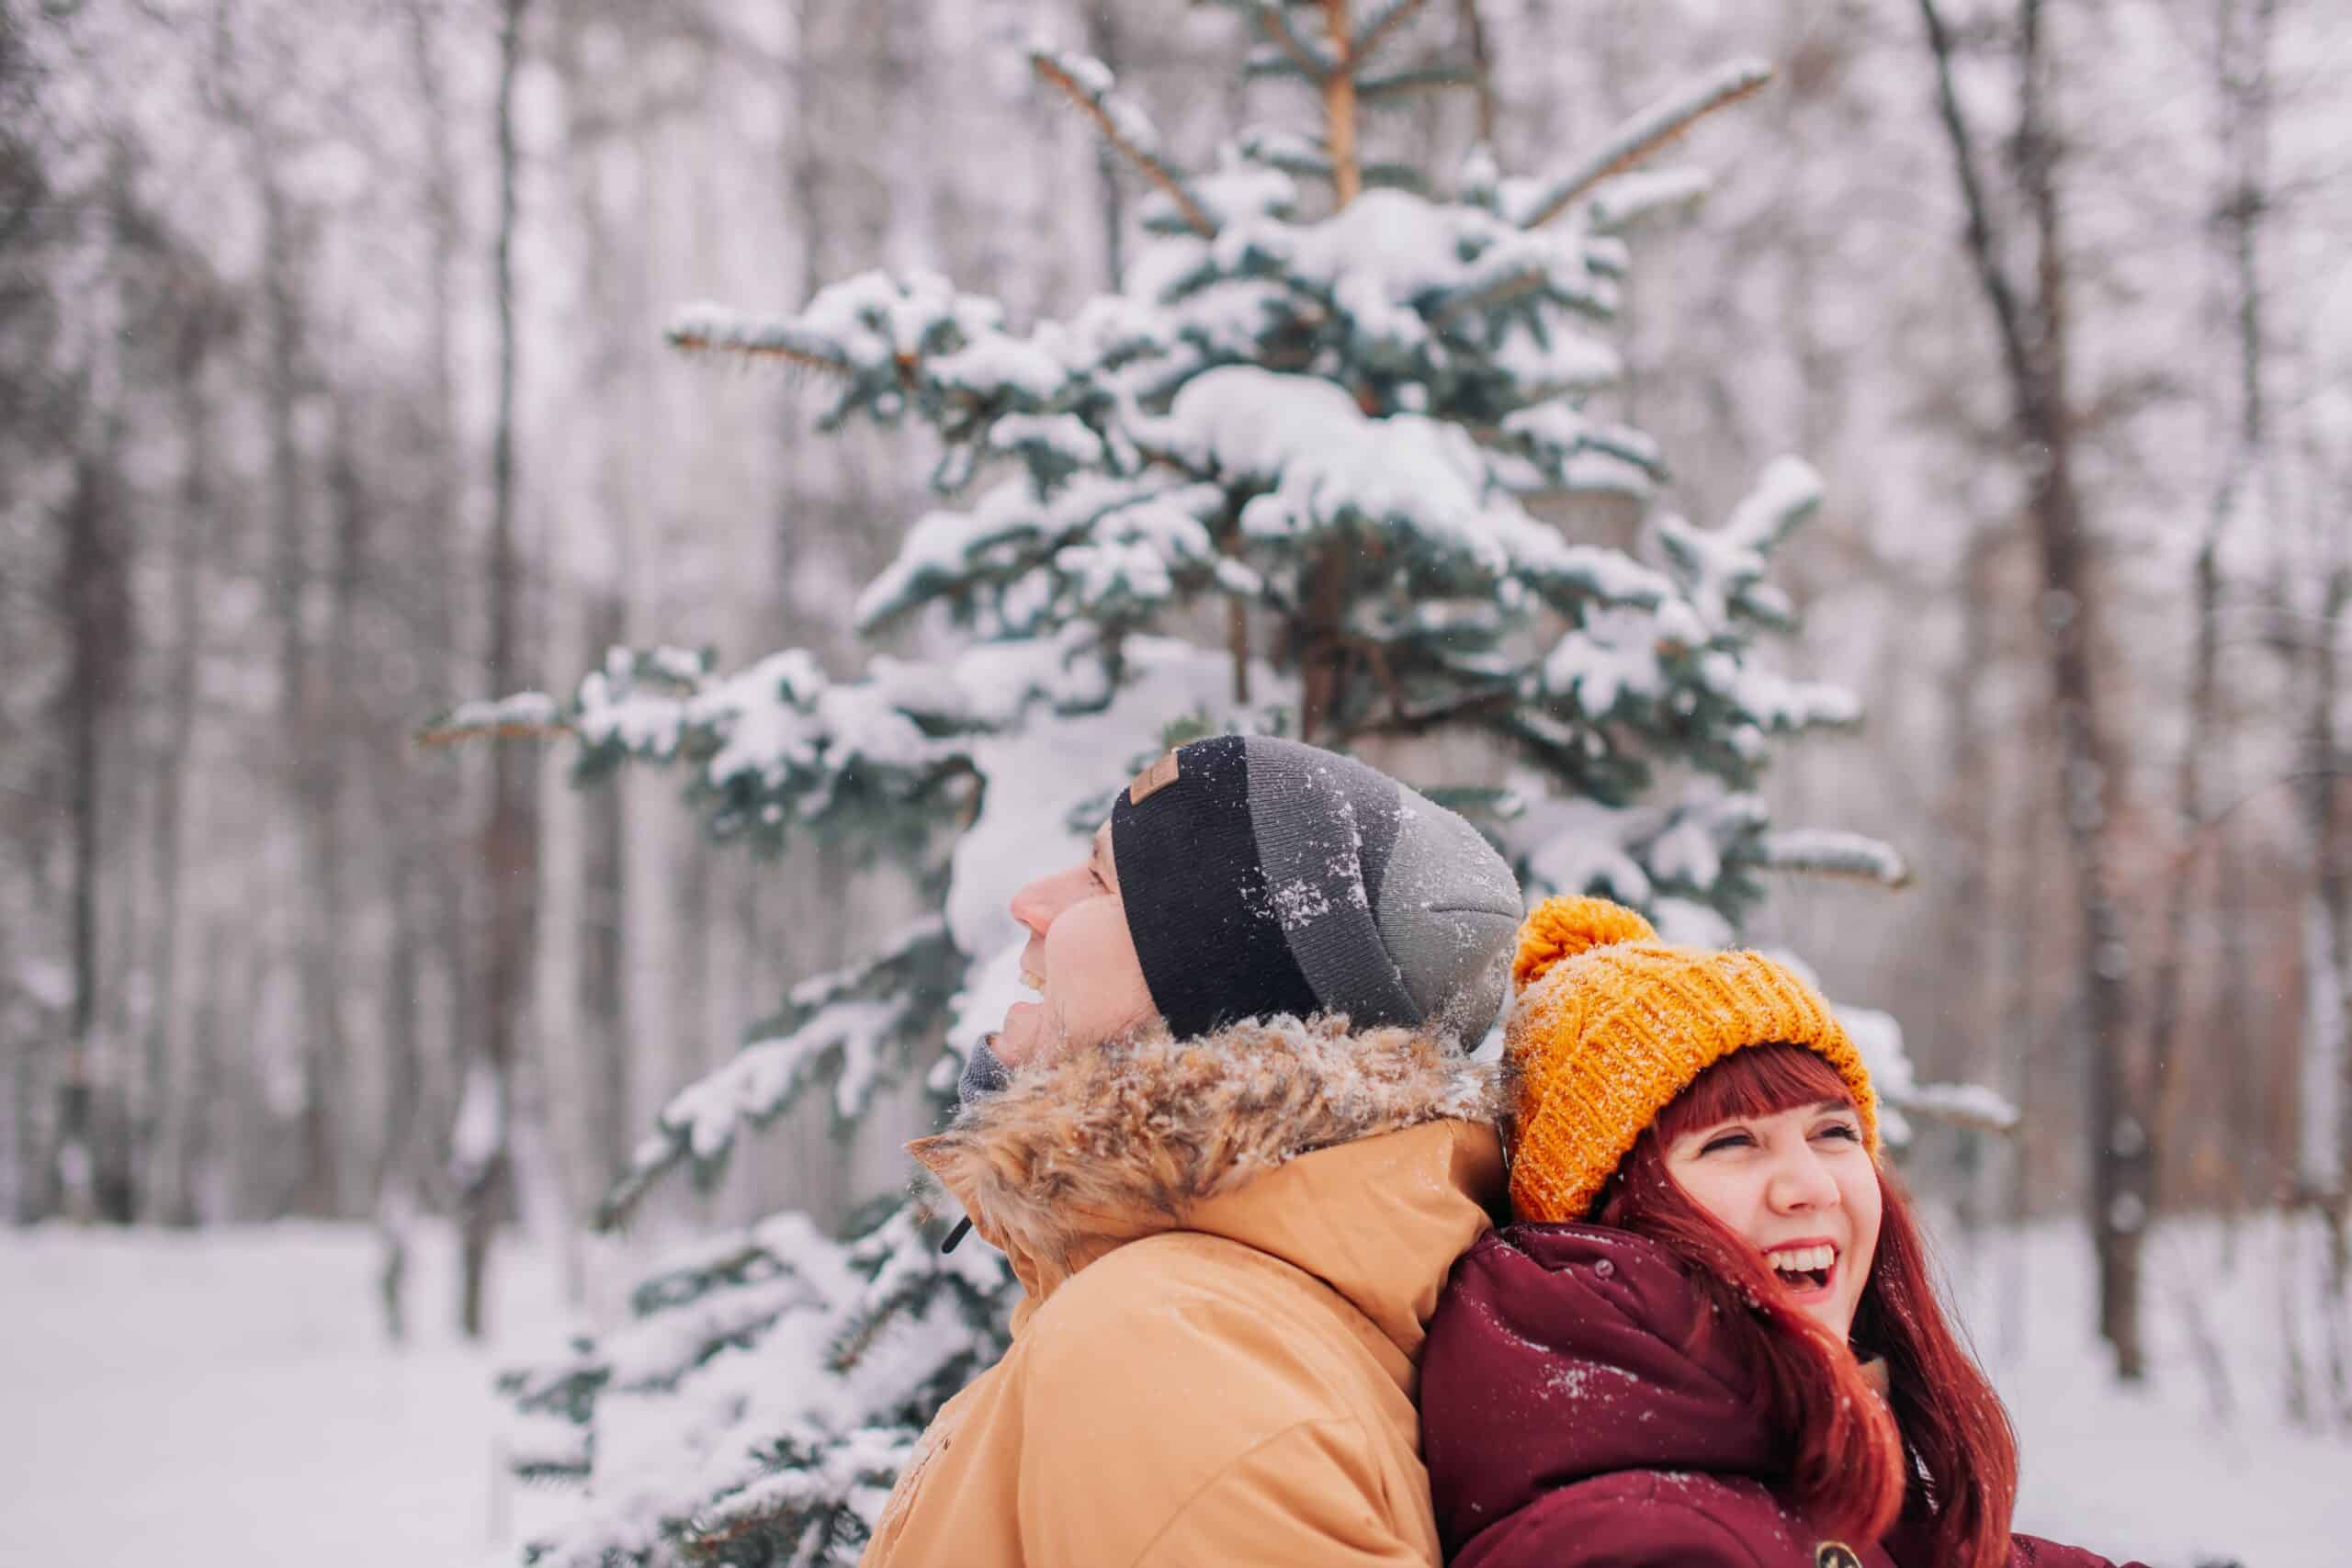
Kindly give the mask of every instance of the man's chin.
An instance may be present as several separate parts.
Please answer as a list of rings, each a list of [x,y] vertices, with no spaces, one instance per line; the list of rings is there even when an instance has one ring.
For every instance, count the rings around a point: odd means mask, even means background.
[[[1000,1060],[1009,1066],[1019,1066],[1027,1060],[1035,1047],[1034,1032],[1030,1026],[1039,1010],[1035,1002],[1023,1000],[1011,1005],[992,1039],[992,1049]]]

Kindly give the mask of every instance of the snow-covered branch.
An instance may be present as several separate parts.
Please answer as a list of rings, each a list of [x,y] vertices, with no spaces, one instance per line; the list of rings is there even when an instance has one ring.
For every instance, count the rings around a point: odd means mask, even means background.
[[[679,309],[665,330],[666,340],[674,347],[690,352],[712,352],[780,360],[797,367],[833,376],[849,376],[853,367],[848,355],[833,342],[791,320],[746,316],[712,302],[697,302]]]
[[[1043,43],[1035,43],[1028,51],[1032,68],[1038,78],[1059,90],[1093,122],[1100,133],[1176,205],[1194,231],[1206,238],[1216,232],[1214,224],[1186,187],[1182,175],[1164,159],[1157,129],[1140,107],[1115,91],[1114,75],[1101,62],[1085,55],[1060,51]]]
[[[1707,114],[1756,94],[1772,78],[1771,67],[1760,62],[1744,59],[1725,64],[1647,106],[1616,128],[1590,152],[1550,175],[1523,197],[1510,216],[1524,228],[1537,228],[1552,220],[1601,181],[1631,170],[1665,147]]]
[[[811,1079],[831,1079],[835,1124],[846,1127],[864,1112],[875,1090],[906,1072],[918,1047],[940,1038],[947,999],[964,977],[964,958],[950,940],[944,921],[935,917],[916,922],[874,960],[803,982],[792,990],[784,1011],[753,1031],[752,1040],[725,1066],[680,1090],[660,1112],[655,1132],[640,1144],[602,1209],[601,1224],[616,1224],[662,1174],[684,1161],[706,1181],[721,1171],[743,1128],[764,1125],[790,1107]]]

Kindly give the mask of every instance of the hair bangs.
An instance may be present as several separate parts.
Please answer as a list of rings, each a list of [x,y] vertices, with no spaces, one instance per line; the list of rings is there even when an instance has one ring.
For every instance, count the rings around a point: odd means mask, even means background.
[[[1827,1101],[1852,1102],[1852,1093],[1837,1068],[1815,1052],[1795,1043],[1775,1043],[1744,1047],[1719,1060],[1698,1076],[1657,1118],[1654,1124],[1660,1141],[1668,1144],[1690,1131],[1736,1119],[1769,1116]]]

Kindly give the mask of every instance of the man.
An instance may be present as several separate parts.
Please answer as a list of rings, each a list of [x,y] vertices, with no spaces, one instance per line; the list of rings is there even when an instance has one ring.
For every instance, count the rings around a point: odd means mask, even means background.
[[[1452,1262],[1486,1229],[1503,1181],[1487,1071],[1464,1059],[1498,1011],[1522,900],[1507,865],[1467,823],[1365,765],[1294,741],[1227,736],[1171,751],[1123,792],[1085,862],[1034,881],[1013,899],[1035,1000],[1016,1004],[966,1076],[966,1107],[945,1133],[910,1146],[1025,1286],[1008,1354],[939,1412],[880,1516],[866,1563],[1090,1568],[1203,1563],[1426,1564],[1440,1561],[1412,1396],[1423,1329]]]

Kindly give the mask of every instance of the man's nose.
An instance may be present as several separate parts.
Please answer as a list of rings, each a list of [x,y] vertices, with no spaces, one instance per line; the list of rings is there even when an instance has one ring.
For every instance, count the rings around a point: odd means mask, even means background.
[[[1055,918],[1073,900],[1075,891],[1084,876],[1082,871],[1073,868],[1035,880],[1019,890],[1010,903],[1010,912],[1016,920],[1041,939]]]

